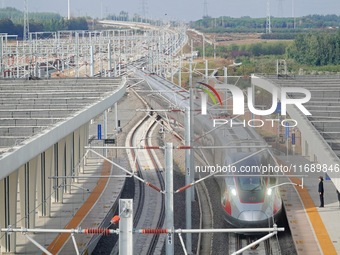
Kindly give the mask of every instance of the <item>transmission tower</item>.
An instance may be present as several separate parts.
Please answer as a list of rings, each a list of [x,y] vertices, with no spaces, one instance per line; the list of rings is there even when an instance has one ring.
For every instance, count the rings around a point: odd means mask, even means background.
[[[271,29],[271,23],[270,8],[270,0],[267,0],[266,13],[266,34],[270,34],[272,32]]]
[[[26,41],[29,39],[29,23],[28,10],[28,6],[27,1],[29,0],[24,0],[24,25],[23,40]]]
[[[203,17],[208,17],[208,5],[207,0],[204,0],[203,6],[204,4],[203,9]]]
[[[295,12],[295,5],[294,0],[292,0],[292,16],[294,20],[294,23],[293,21],[294,24],[293,26],[295,30],[296,27],[296,23]]]
[[[148,14],[148,1],[146,0],[141,0],[141,14],[142,18],[146,18]]]

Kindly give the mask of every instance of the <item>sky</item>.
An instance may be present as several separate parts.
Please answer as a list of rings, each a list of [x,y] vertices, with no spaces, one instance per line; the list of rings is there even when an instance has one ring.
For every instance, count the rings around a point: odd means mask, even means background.
[[[71,0],[71,15],[76,17],[86,15],[99,18],[104,17],[108,14],[119,14],[120,11],[125,11],[129,13],[131,17],[136,13],[142,14],[141,2],[146,2],[146,6],[147,16],[151,18],[159,18],[167,20],[173,20],[190,21],[200,19],[204,13],[204,2],[207,1],[207,7],[208,15],[212,17],[228,16],[235,17],[249,16],[252,17],[266,17],[266,0],[236,0],[232,1],[228,0]],[[333,14],[340,15],[340,0],[270,0],[270,8],[271,16],[278,17],[293,17],[293,12],[292,3],[294,3],[294,12],[296,17],[312,14]],[[28,0],[28,8],[30,12],[56,12],[66,17],[67,15],[67,4],[68,0]],[[24,0],[0,0],[1,7],[14,7],[21,10],[24,10]]]

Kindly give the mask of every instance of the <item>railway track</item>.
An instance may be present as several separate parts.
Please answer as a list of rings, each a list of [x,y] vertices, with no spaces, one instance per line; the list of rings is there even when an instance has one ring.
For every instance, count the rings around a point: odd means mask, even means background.
[[[204,183],[200,183],[200,184],[196,186],[196,192],[199,205],[199,228],[213,228],[214,223],[213,216],[213,211],[208,190]],[[205,254],[203,255],[213,254],[212,244],[213,238],[213,234],[209,233],[205,233],[203,234],[199,234],[197,242],[197,250],[196,254]],[[187,91],[174,85],[170,85],[161,78],[156,76],[154,78],[160,83],[166,87],[163,93],[177,94],[183,101],[188,100]],[[170,139],[175,139],[181,143],[184,141],[183,134],[178,130],[175,131],[177,125],[182,125],[178,121],[173,127],[167,116],[160,112],[164,120],[164,125],[169,133],[174,137]],[[152,100],[152,106],[156,109],[161,109],[165,107],[170,107],[166,104],[171,104],[171,101],[169,101],[164,97],[160,94],[157,93],[158,100],[154,96]],[[199,160],[200,155],[196,155],[197,159]],[[140,87],[141,91],[144,92],[143,87]],[[144,96],[148,96],[148,94],[141,94]],[[174,106],[181,103],[177,102]],[[178,249],[182,252],[182,248]],[[158,120],[162,119],[160,116]]]
[[[271,237],[273,238],[268,239],[253,247],[241,253],[243,255],[277,255],[281,254],[281,253],[278,247],[278,243],[276,237]],[[241,249],[246,246],[255,241],[257,237],[255,236],[247,236],[239,234],[235,234],[231,233],[229,235],[229,254],[231,254]]]
[[[134,208],[136,208],[134,216],[134,228],[162,228],[163,226],[165,214],[164,207],[164,197],[161,193],[149,188],[142,182],[138,182],[136,186],[134,204]],[[161,171],[161,167],[154,153],[150,150],[131,149],[128,154],[133,166],[135,173],[141,178],[162,190],[164,189],[164,180]],[[129,138],[127,141],[131,147],[150,146],[151,137],[156,124],[156,117],[148,115],[134,127]],[[134,235],[134,249],[140,254],[160,254],[163,245],[164,239],[157,235]]]
[[[275,248],[278,246],[276,238],[271,239],[261,243],[255,248],[244,251],[242,254],[263,255],[273,255],[280,254],[279,249]],[[229,254],[239,250],[249,244],[256,240],[254,237],[246,237],[241,235],[229,234],[229,241],[234,243],[231,245],[226,245],[225,250],[229,250]],[[213,235],[209,234],[203,234],[205,235],[200,235],[198,244],[197,249],[199,249],[199,254],[213,254],[212,243]],[[162,91],[171,95],[177,94],[177,98],[180,97],[181,101],[187,99],[186,92],[174,86],[166,85]],[[213,228],[213,214],[211,208],[201,208],[201,218],[205,217],[210,214],[208,221],[201,223],[201,228]],[[156,95],[160,97],[158,101],[154,96],[151,101],[153,101],[155,109],[165,107],[169,107],[169,105],[172,105],[170,100],[159,94]],[[206,195],[207,192],[205,187],[198,185],[197,188],[197,193],[203,205],[209,204],[209,196]],[[158,83],[165,83],[162,79],[158,77],[155,77]],[[180,105],[174,98],[175,104],[173,105]],[[147,135],[143,136],[148,138],[149,134],[149,130]],[[146,142],[144,145],[148,145]],[[154,118],[152,117],[146,117],[149,118]],[[149,254],[154,254],[152,253],[146,253]]]
[[[200,228],[203,229],[209,229],[213,228],[214,224],[213,217],[213,212],[210,199],[209,193],[206,186],[204,182],[201,183],[200,182],[196,188],[200,211]],[[199,236],[198,240],[197,249],[198,250],[197,254],[207,255],[212,253],[213,238],[213,234],[211,233],[200,233]]]
[[[149,155],[152,160],[152,163],[156,172],[160,185],[160,190],[165,190],[165,185],[163,176],[161,172],[161,168],[160,164],[156,160],[156,156],[154,152],[155,151],[148,150]],[[163,195],[161,197],[161,210],[159,218],[157,223],[156,228],[162,228],[164,223],[165,217],[165,199]],[[147,254],[154,254],[155,249],[157,245],[160,235],[152,235],[152,238],[151,243],[147,252]],[[156,122],[154,122],[151,127],[148,131],[147,133],[147,137],[149,137],[146,141],[146,146],[151,146],[150,141],[151,140],[149,134],[153,132],[156,126]]]

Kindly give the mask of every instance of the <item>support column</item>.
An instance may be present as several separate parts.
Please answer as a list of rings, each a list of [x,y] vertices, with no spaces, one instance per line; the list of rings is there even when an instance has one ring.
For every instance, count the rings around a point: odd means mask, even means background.
[[[91,44],[90,49],[90,77],[93,77],[94,75],[94,68],[95,70],[94,66],[95,62],[94,64],[94,48]]]
[[[182,80],[181,82],[182,76],[182,55],[180,56],[179,65],[178,80],[178,84],[181,88],[182,86]]]
[[[105,110],[104,113],[104,123],[103,138],[106,139],[108,138],[107,133],[108,135],[108,110]],[[103,149],[103,154],[106,158],[107,156],[107,149]],[[105,148],[107,145],[108,144],[104,144]]]
[[[33,159],[24,165],[19,169],[19,184],[20,206],[21,218],[23,219],[21,222],[21,227],[28,228],[35,228],[36,195],[36,185],[37,167],[40,162],[40,156]]]
[[[36,219],[36,200],[37,196],[36,192],[38,188],[37,181],[37,172],[40,171],[41,165],[41,156],[39,155],[33,159],[29,162],[29,187],[28,187],[30,191],[29,202],[29,211],[28,209],[29,217],[29,227],[35,227]]]
[[[208,77],[209,73],[208,75],[208,60],[205,60],[205,82],[209,83],[207,82],[209,81]]]
[[[117,77],[117,67],[116,58],[114,58],[114,77]]]
[[[119,254],[130,255],[134,254],[133,253],[133,231],[132,233],[133,227],[133,200],[131,199],[120,199],[119,202],[119,214],[121,218],[119,224],[120,228],[119,241]]]
[[[75,45],[76,49],[76,61],[75,59],[76,67],[75,76],[78,77],[79,77],[80,73],[79,67],[80,69],[79,62],[80,62],[79,55],[79,33],[77,32],[75,33],[76,47]]]
[[[79,128],[79,149],[80,161],[83,157],[84,153],[85,139],[84,140],[85,134],[85,127],[84,125]],[[82,160],[79,165],[79,173],[84,173],[84,161],[86,160]]]
[[[104,116],[104,120],[103,123],[104,121],[103,134],[103,138],[106,139],[107,139],[108,127],[108,110],[105,110],[104,113],[103,118]]]
[[[66,174],[66,141],[67,140],[63,139],[58,142],[57,155],[57,164],[56,175],[59,176],[65,176]],[[63,194],[65,190],[66,186],[65,185],[65,179],[58,179],[57,181],[57,185],[54,186],[55,191],[57,195],[55,201],[57,203],[63,203]]]
[[[84,125],[84,132],[85,132],[83,137],[84,143],[84,145],[82,149],[83,151],[81,155],[82,158],[84,156],[86,152],[84,148],[84,146],[87,146],[88,145],[89,133],[89,122],[85,124]],[[86,158],[85,159],[86,161]]]
[[[37,168],[37,190],[38,212],[39,216],[46,217],[50,217],[51,207],[51,193],[52,189],[53,181],[49,178],[54,171],[54,150],[53,146],[43,152],[40,157],[41,161],[41,166]]]
[[[53,154],[52,156],[53,160],[53,164],[51,170],[51,175],[54,176],[58,177],[59,176],[58,167],[59,162],[58,159],[59,156],[58,151],[59,144],[57,143],[53,145]],[[58,188],[57,188],[60,184],[60,179],[57,178],[52,180],[52,203],[53,201],[55,203],[59,201],[59,194],[57,191]]]
[[[121,59],[119,56],[118,70],[118,75],[120,78],[121,74]]]
[[[66,161],[65,168],[66,166],[65,173],[66,175],[64,176],[70,176],[72,175],[73,163],[73,133],[66,137]],[[71,186],[72,180],[71,178],[67,178],[66,180],[65,178],[66,191],[67,193],[71,193]]]
[[[190,138],[191,146],[193,146],[194,136],[194,124],[195,126],[194,114],[195,110],[194,97],[193,76],[192,64],[193,60],[191,58],[190,64],[190,68],[189,73],[190,71],[189,83],[190,91]],[[194,154],[193,150],[190,154],[190,182],[193,182],[194,180]],[[191,198],[192,202],[194,201],[195,197],[194,189],[193,188],[189,188],[190,191],[191,189]],[[189,250],[188,250],[189,252],[191,251]]]
[[[73,174],[74,176],[78,176],[79,174],[79,169],[80,171],[79,164],[81,159],[80,154],[80,133],[79,129],[78,129],[74,131],[73,142],[74,148],[73,146],[74,152],[73,169],[74,173]],[[74,182],[78,182],[78,178],[76,178],[75,177]]]
[[[185,192],[186,206],[185,210],[186,216],[186,229],[191,229],[192,227],[192,215],[191,198],[191,194],[192,192],[190,187],[188,190],[187,188]],[[189,106],[186,110],[185,115],[186,113],[185,120],[185,145],[187,146],[191,146],[191,127],[190,129],[191,123],[191,115],[190,108]],[[191,150],[187,149],[186,151],[185,149],[185,164],[186,168],[185,179],[185,184],[187,185],[191,183],[191,154]],[[191,251],[192,247],[192,234],[187,232],[186,237],[186,247],[188,251]]]
[[[114,111],[115,115],[115,129],[117,133],[119,128],[118,121],[118,105],[117,101],[114,105],[114,109],[115,113]]]
[[[18,42],[17,40],[16,51],[16,61],[17,65],[16,68],[17,74],[16,78],[20,78],[20,70],[19,59],[19,55],[18,51],[19,52],[18,46]]]
[[[302,156],[307,157],[311,160],[309,147],[308,140],[304,138],[306,137],[304,135],[301,131],[301,152]]]
[[[17,202],[18,176],[18,171],[14,171],[11,175],[6,177],[0,181],[0,226],[8,227],[10,224],[12,227],[16,227]],[[9,253],[15,253],[16,238],[16,234],[9,235],[5,234],[3,238],[0,239],[0,244],[1,248],[0,252]]]
[[[225,67],[223,68],[224,72],[224,84],[228,84],[228,71],[227,67]],[[224,94],[225,96],[225,100],[226,112],[228,112],[228,90],[225,90]]]
[[[189,127],[190,131],[190,135],[189,139],[190,141],[190,145],[193,146],[194,122],[194,113],[195,109],[194,104],[194,91],[193,87],[192,68],[192,57],[190,61],[189,72],[189,79],[190,107],[190,123]],[[186,225],[187,223],[187,228],[191,227],[192,224],[191,219],[192,206],[191,202],[194,201],[194,189],[190,187],[187,191],[186,195],[189,196],[191,197],[191,201],[190,200],[189,202],[189,197],[186,203],[187,220]],[[194,151],[191,151],[189,155],[189,169],[186,171],[189,171],[189,183],[192,183],[194,180]],[[192,254],[192,235],[193,234],[189,233],[186,236],[186,246],[188,254]],[[188,215],[190,212],[190,216]]]
[[[109,75],[107,76],[111,77],[112,63],[112,54],[111,45],[111,41],[109,41],[108,46],[108,71]]]
[[[173,195],[173,145],[172,143],[166,143],[165,154],[165,207],[165,228],[174,230],[174,218]],[[169,233],[167,234],[166,243],[166,255],[173,255],[174,253],[174,235],[173,233]]]
[[[228,84],[228,71],[227,67],[225,67],[223,68],[224,72],[224,83],[227,84]]]

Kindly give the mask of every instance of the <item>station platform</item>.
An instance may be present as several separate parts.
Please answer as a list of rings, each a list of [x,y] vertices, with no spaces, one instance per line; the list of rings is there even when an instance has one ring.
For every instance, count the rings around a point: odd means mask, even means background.
[[[124,172],[116,167],[112,167],[112,165],[93,153],[89,152],[84,167],[84,172],[78,174],[89,179],[79,179],[78,182],[72,182],[70,194],[65,193],[63,199],[63,203],[52,203],[51,212],[51,217],[36,217],[36,223],[35,228],[51,229],[92,228],[100,228],[105,226],[103,224],[111,219],[113,204],[117,202],[125,182]],[[32,238],[54,254],[77,254],[70,235],[63,236],[49,233],[50,234],[28,234]],[[129,130],[134,124],[132,120],[136,113],[134,109],[143,107],[141,103],[134,99],[133,95],[124,98],[120,101],[118,106],[123,130],[118,138],[118,143],[121,145],[125,138],[125,130]],[[80,254],[91,254],[96,245],[99,240],[100,236],[94,235],[74,234]],[[40,250],[21,233],[16,233],[17,243],[16,254],[43,254]],[[99,116],[92,121],[89,127],[89,140],[93,139],[92,146],[102,146],[103,142],[92,138],[97,136],[97,124],[103,124],[103,116]],[[112,160],[119,165],[129,169],[129,163],[124,153],[116,150],[108,151],[108,158]],[[108,112],[108,139],[113,136],[112,131],[114,127],[114,111]],[[90,177],[101,175],[115,175],[119,178],[92,178]],[[102,149],[94,150],[103,155],[104,153]]]
[[[327,255],[340,254],[340,223],[339,219],[340,215],[340,208],[335,186],[325,173],[311,172],[309,171],[295,172],[296,175],[307,175],[303,178],[304,184],[303,190],[300,186],[286,185],[281,186],[281,194],[285,207],[288,221],[298,255],[322,254]],[[298,156],[282,156],[278,157],[281,164],[288,165],[309,165],[314,164],[304,157]],[[320,203],[318,190],[319,176],[323,176],[324,180],[324,195],[325,205],[323,208],[319,208]],[[301,178],[291,177],[290,180],[294,183],[301,184]]]
[[[124,184],[125,178],[122,177],[118,178],[95,178],[81,179],[76,183],[72,183],[71,194],[64,194],[63,203],[58,203],[52,204],[52,210],[51,217],[47,218],[41,217],[37,219],[36,228],[49,229],[75,229],[79,227],[83,228],[100,228],[102,223],[113,214],[112,206],[119,196]],[[75,248],[69,234],[53,234],[47,233],[45,234],[37,234],[33,235],[29,234],[35,241],[46,248],[53,254],[76,254]],[[87,177],[102,175],[123,175],[120,170],[108,163],[103,165],[103,160],[93,157],[89,157],[84,169],[84,173],[78,176]],[[41,254],[42,252],[21,233],[17,233],[17,254]],[[90,249],[94,248],[98,240],[98,236],[79,234],[75,234],[75,238],[80,252],[83,253]],[[125,159],[121,159],[116,162],[124,166]]]

